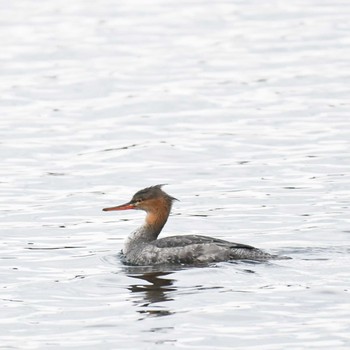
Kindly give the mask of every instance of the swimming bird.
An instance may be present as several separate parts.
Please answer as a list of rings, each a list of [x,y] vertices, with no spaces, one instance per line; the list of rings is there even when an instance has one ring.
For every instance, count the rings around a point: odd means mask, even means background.
[[[124,263],[131,265],[145,266],[163,264],[205,264],[215,262],[220,262],[234,260],[247,260],[263,261],[278,258],[276,255],[272,255],[252,246],[228,241],[212,237],[199,235],[181,235],[166,237],[157,239],[168,218],[172,207],[173,202],[177,199],[169,195],[162,190],[162,185],[156,185],[141,190],[136,193],[129,202],[114,207],[104,208],[103,211],[117,211],[133,209],[146,211],[145,223],[127,237],[122,253]]]

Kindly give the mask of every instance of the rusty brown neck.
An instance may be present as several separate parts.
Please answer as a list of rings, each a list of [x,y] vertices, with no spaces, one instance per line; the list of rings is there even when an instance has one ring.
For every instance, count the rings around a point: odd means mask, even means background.
[[[126,246],[137,244],[140,242],[150,242],[156,240],[167,220],[171,210],[171,201],[161,200],[163,201],[158,201],[157,205],[151,205],[144,209],[147,213],[144,224],[140,227],[127,238]]]

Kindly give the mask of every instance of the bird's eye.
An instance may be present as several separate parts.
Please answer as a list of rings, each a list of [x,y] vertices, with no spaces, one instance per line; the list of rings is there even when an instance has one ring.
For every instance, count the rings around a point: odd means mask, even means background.
[[[141,203],[143,200],[144,199],[140,198],[135,201],[137,205],[138,204]]]

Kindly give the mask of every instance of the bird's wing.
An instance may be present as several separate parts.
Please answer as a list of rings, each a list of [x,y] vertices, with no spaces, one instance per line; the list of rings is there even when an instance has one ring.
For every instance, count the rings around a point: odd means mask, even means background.
[[[152,242],[153,245],[159,248],[169,248],[182,247],[187,246],[193,244],[214,244],[218,246],[230,248],[256,249],[253,247],[248,245],[237,243],[227,241],[210,237],[197,235],[186,235],[182,236],[172,236],[159,239]]]

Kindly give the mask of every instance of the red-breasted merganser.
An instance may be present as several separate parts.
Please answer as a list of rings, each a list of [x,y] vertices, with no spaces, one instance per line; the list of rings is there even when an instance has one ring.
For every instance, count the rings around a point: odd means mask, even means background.
[[[176,198],[169,195],[161,189],[162,185],[157,185],[138,191],[129,202],[118,206],[102,209],[106,211],[136,209],[146,211],[147,215],[144,224],[131,234],[126,240],[123,251],[123,260],[126,264],[144,266],[148,265],[167,264],[199,264],[244,259],[259,261],[264,261],[279,258],[275,255],[271,255],[249,245],[234,243],[216,238],[198,235],[193,235],[173,236],[157,239],[169,216],[173,202]]]

